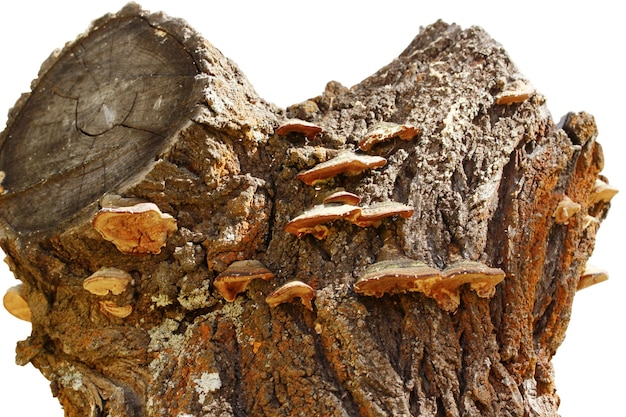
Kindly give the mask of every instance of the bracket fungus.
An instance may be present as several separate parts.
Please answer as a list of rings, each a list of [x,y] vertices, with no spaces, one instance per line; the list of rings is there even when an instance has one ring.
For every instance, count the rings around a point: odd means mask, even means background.
[[[385,158],[378,156],[361,155],[350,151],[342,151],[335,157],[327,161],[318,164],[312,168],[304,172],[297,174],[296,177],[308,185],[314,185],[317,183],[325,181],[337,175],[342,174],[350,176],[358,175],[365,170],[379,168],[385,165],[387,161]]]
[[[561,224],[568,224],[571,217],[575,214],[581,210],[581,205],[575,202],[569,197],[565,195],[561,201],[558,204],[553,214],[556,223]]]
[[[384,218],[390,217],[398,215],[404,218],[408,218],[412,216],[415,208],[398,202],[390,201],[385,202],[375,203],[367,207],[363,207],[358,217],[352,222],[360,227],[379,226]]]
[[[368,129],[368,130],[363,138],[358,143],[359,148],[364,151],[368,151],[378,144],[396,138],[408,141],[413,139],[419,132],[418,128],[409,124],[402,124],[402,125],[390,122],[381,122]]]
[[[245,291],[248,285],[252,280],[256,279],[271,280],[275,275],[259,261],[255,260],[234,261],[230,266],[216,277],[213,284],[218,291],[227,301],[231,302],[235,300],[237,295]]]
[[[109,314],[119,318],[126,318],[131,314],[133,309],[131,305],[119,306],[113,301],[101,301],[99,302],[101,310]]]
[[[357,206],[361,201],[361,197],[355,194],[343,190],[334,192],[326,197],[323,201],[324,204],[329,204],[338,203],[352,205]]]
[[[401,259],[383,260],[369,266],[355,284],[354,287],[355,292],[361,294],[369,296],[381,297],[385,294],[393,294],[405,292],[421,292],[428,295],[432,286],[442,279],[440,271],[427,265],[423,262],[405,258]]]
[[[307,234],[311,234],[318,239],[322,239],[326,237],[328,233],[328,229],[324,224],[335,220],[346,219],[353,222],[361,213],[361,208],[347,204],[343,204],[337,205],[333,204],[329,205],[321,204],[323,205],[317,205],[291,220],[285,227],[285,231],[289,233],[294,234],[299,238]]]
[[[577,291],[591,286],[608,280],[608,273],[591,265],[587,264],[583,273],[580,277],[577,287]]]
[[[592,206],[600,202],[609,203],[612,199],[618,192],[617,188],[608,184],[607,182],[600,179],[596,179],[595,183],[589,198],[589,205]]]
[[[156,204],[150,203],[140,203],[129,207],[103,207],[96,215],[93,221],[94,228],[101,234],[104,239],[113,242],[120,252],[127,253],[143,254],[147,253],[158,254],[166,243],[168,236],[177,230],[176,220],[171,215],[162,213]]]
[[[448,265],[442,272],[442,280],[433,287],[432,296],[445,311],[454,311],[460,303],[460,290],[462,285],[466,284],[470,284],[470,288],[476,292],[479,297],[484,298],[491,298],[495,293],[495,286],[505,278],[505,274],[502,269],[489,267],[483,263],[477,261],[467,260],[460,260]]]
[[[275,307],[280,304],[287,302],[290,302],[294,299],[299,297],[302,303],[308,310],[312,311],[313,309],[311,302],[315,294],[313,288],[305,283],[297,280],[295,281],[291,281],[278,288],[266,297],[266,302],[271,307]]]
[[[291,133],[301,133],[310,140],[314,139],[317,135],[321,134],[323,130],[321,127],[314,124],[313,123],[298,119],[289,119],[284,123],[279,126],[275,133],[280,136],[285,136]]]
[[[518,79],[504,86],[503,91],[496,95],[496,104],[501,105],[505,105],[521,103],[525,101],[533,95],[535,94],[535,88],[527,81]]]
[[[128,285],[132,281],[132,277],[128,272],[112,267],[103,267],[94,273],[83,281],[83,288],[94,295],[105,296],[110,292],[114,295],[119,295],[125,291]]]
[[[19,284],[8,289],[3,298],[3,305],[8,312],[17,318],[26,321],[31,322],[31,311],[24,296],[23,284]]]

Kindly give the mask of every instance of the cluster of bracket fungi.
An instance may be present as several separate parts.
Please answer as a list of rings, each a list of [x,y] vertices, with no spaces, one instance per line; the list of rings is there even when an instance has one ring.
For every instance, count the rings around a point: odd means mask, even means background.
[[[419,292],[435,300],[442,309],[450,312],[456,310],[460,302],[460,287],[467,283],[480,297],[489,298],[494,295],[496,285],[504,279],[506,273],[498,268],[492,268],[480,262],[465,259],[453,262],[442,270],[435,269],[420,261],[401,257],[396,257],[371,264],[354,285],[355,292],[363,295],[379,297],[388,294],[407,292]],[[120,252],[131,254],[158,254],[170,235],[177,231],[177,220],[169,214],[162,213],[156,204],[117,196],[104,196],[101,202],[102,207],[93,219],[93,226],[105,240],[112,242]],[[409,218],[415,209],[407,205],[391,201],[375,203],[365,207],[360,207],[361,197],[344,190],[337,190],[328,195],[321,204],[311,208],[287,223],[284,230],[300,238],[308,234],[322,240],[329,234],[328,223],[338,220],[345,220],[361,227],[378,227],[385,218],[397,216]],[[311,186],[324,183],[336,175],[357,175],[365,170],[381,168],[388,162],[382,157],[342,151],[335,157],[297,175],[296,178]],[[270,280],[275,275],[257,260],[241,260],[234,262],[214,279],[214,287],[230,303],[255,279]],[[97,297],[120,296],[134,280],[129,273],[113,267],[103,267],[83,281],[83,288]],[[419,132],[415,126],[382,122],[373,126],[358,143],[360,150],[368,152],[380,143],[393,139],[412,140]],[[314,288],[296,279],[281,286],[266,297],[266,301],[271,308],[299,297],[306,309],[313,310],[311,302],[315,295]],[[20,319],[31,322],[31,315],[23,285],[19,284],[8,289],[3,298],[5,310]],[[280,137],[295,133],[313,139],[322,132],[322,128],[312,123],[292,118],[274,132]],[[582,206],[565,195],[558,204],[553,214],[556,224],[567,224],[570,218],[580,210]],[[589,198],[591,205],[601,202],[609,203],[618,190],[602,178],[597,179]],[[579,280],[577,290],[585,288],[608,279],[607,273],[588,264]],[[523,100],[533,93],[532,86],[517,84],[497,98],[504,104]],[[104,313],[121,318],[129,316],[133,310],[130,304],[120,305],[109,298],[99,301],[100,308]],[[586,227],[599,220],[587,214],[584,220]]]

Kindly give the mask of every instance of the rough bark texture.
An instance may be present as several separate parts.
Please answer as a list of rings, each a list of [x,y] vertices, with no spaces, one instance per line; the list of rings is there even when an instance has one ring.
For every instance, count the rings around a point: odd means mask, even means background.
[[[478,27],[466,29],[440,22],[423,29],[397,59],[350,90],[333,81],[320,96],[282,110],[261,100],[235,65],[181,21],[129,7],[101,19],[88,32],[46,61],[31,93],[20,98],[1,137],[0,168],[5,174],[0,202],[1,244],[13,273],[23,282],[32,314],[32,336],[17,345],[17,361],[22,364],[31,362],[47,377],[67,416],[311,416],[551,416],[558,408],[551,359],[564,338],[579,277],[593,248],[597,227],[608,209],[608,203],[588,201],[604,162],[591,115],[577,114],[560,127],[554,124],[539,92],[510,104],[497,104],[496,97],[516,81],[527,83],[502,48]],[[371,297],[354,294],[353,285],[363,271],[376,260],[383,244],[439,269],[460,258],[478,260],[507,272],[492,299],[481,298],[468,288],[462,288],[460,308],[449,313],[420,292]],[[93,229],[92,220],[105,201],[149,201],[176,219],[178,228],[158,254],[122,253]],[[298,238],[284,231],[285,224],[340,186],[363,197],[362,205],[391,199],[414,207],[411,218],[388,218],[379,227],[359,227],[343,220],[329,224],[330,234],[321,241],[310,235]],[[387,158],[387,166],[354,176],[341,176],[313,188],[294,178],[297,173],[356,145],[369,127],[380,121],[415,124],[421,133],[413,141],[393,140],[371,151]],[[234,302],[226,302],[211,283],[233,260],[258,259],[276,274],[274,280],[253,282]],[[116,267],[132,274],[133,282],[121,295],[96,296],[84,291],[83,280],[102,267]],[[313,312],[296,302],[269,308],[264,298],[280,285],[296,278],[316,288]],[[322,136],[310,140],[296,133],[282,138],[273,133],[280,123],[291,116],[323,126]],[[582,207],[564,225],[552,216],[565,194]],[[134,308],[129,316],[121,319],[100,309],[103,299]]]

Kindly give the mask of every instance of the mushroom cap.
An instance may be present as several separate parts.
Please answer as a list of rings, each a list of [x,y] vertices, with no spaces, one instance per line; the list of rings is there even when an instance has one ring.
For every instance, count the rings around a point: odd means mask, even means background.
[[[515,80],[504,87],[503,91],[496,96],[496,104],[505,105],[516,103],[522,103],[535,94],[535,89],[528,81],[522,80]]]
[[[327,161],[318,164],[312,168],[304,172],[298,174],[295,176],[309,186],[326,180],[340,174],[344,174],[349,176],[356,175],[367,169],[379,168],[385,165],[387,161],[385,158],[378,156],[360,155],[350,151],[343,151],[333,158]]]
[[[323,201],[324,204],[340,203],[352,205],[356,206],[361,202],[361,198],[357,195],[344,190],[340,190],[342,191],[337,191],[327,196]]]
[[[177,230],[176,220],[171,215],[162,213],[156,204],[150,203],[140,203],[133,206],[125,207],[104,207],[96,215],[93,221],[93,226],[101,234],[104,239],[112,242],[122,253],[148,253],[159,254],[170,234]]]
[[[114,295],[118,295],[124,292],[129,284],[132,280],[132,276],[128,272],[112,267],[103,267],[94,273],[83,281],[83,288],[95,295],[106,296],[110,292]]]
[[[596,204],[601,201],[607,203],[609,203],[611,200],[619,191],[616,187],[610,185],[606,182],[601,179],[596,179],[593,189],[589,197],[589,205],[592,206]]]
[[[577,290],[580,290],[604,281],[608,280],[608,273],[605,271],[588,264],[586,264],[585,269],[579,280],[577,287]]]
[[[306,234],[312,233],[317,237],[316,233],[320,231],[327,231],[326,227],[321,225],[339,219],[347,219],[352,221],[361,213],[361,208],[347,204],[335,205],[323,205],[317,205],[291,220],[285,227],[286,232],[302,237]]]
[[[364,137],[360,140],[358,145],[361,150],[365,151],[369,151],[376,145],[396,137],[402,140],[411,140],[419,133],[419,129],[413,125],[407,124],[402,124],[402,125],[390,122],[381,122],[369,128]]]
[[[280,136],[285,136],[291,133],[300,133],[305,135],[309,140],[314,138],[324,130],[321,127],[314,124],[313,123],[298,119],[290,119],[285,122],[279,126],[275,133]]]
[[[299,297],[303,305],[308,309],[312,311],[313,310],[311,302],[315,294],[313,288],[307,284],[303,282],[295,280],[296,281],[291,281],[283,285],[268,295],[265,300],[270,307],[275,307],[279,304],[292,301],[294,298]]]
[[[3,305],[8,312],[19,319],[29,322],[31,322],[31,311],[25,298],[22,283],[9,288],[6,292],[3,298]]]
[[[227,301],[231,302],[236,299],[237,294],[245,291],[248,285],[252,280],[257,279],[269,280],[273,278],[274,274],[268,269],[258,260],[244,260],[233,262],[230,266],[216,277],[213,284],[218,291]]]
[[[398,215],[404,218],[408,218],[412,216],[415,208],[398,202],[390,201],[375,203],[367,207],[362,208],[360,215],[352,222],[360,227],[378,226],[382,221],[385,218]]]
[[[581,205],[575,202],[569,197],[566,194],[558,204],[553,214],[556,223],[561,224],[568,224],[571,217],[579,211],[581,210]]]
[[[479,297],[484,298],[491,298],[495,293],[495,286],[505,278],[505,272],[498,268],[493,268],[488,266],[481,262],[469,260],[465,259],[451,263],[442,272],[443,279],[438,285],[449,289],[458,288],[464,284],[469,283],[472,290],[476,292]]]
[[[100,308],[107,313],[120,318],[124,318],[129,316],[132,312],[133,309],[131,305],[119,306],[113,301],[99,301]]]
[[[400,259],[386,260],[375,263],[368,267],[356,283],[354,287],[355,292],[369,296],[381,297],[385,294],[391,294],[405,292],[421,292],[428,295],[431,287],[441,280],[441,275],[440,271],[427,265],[423,262],[404,258]]]

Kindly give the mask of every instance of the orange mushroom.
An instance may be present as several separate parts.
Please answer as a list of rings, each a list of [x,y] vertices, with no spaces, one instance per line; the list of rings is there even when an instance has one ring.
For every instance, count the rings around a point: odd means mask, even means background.
[[[252,280],[257,279],[269,280],[273,278],[274,274],[259,261],[255,260],[234,261],[230,266],[216,277],[213,284],[218,291],[227,301],[231,302],[235,300],[237,295],[245,291],[248,285]]]
[[[503,91],[496,96],[496,104],[501,105],[507,105],[517,103],[522,103],[535,94],[535,89],[529,82],[522,80],[515,80],[504,87]]]
[[[353,223],[362,227],[379,226],[384,218],[398,215],[404,218],[408,218],[412,216],[414,212],[413,207],[400,203],[392,201],[385,202],[375,203],[367,207],[363,207],[358,217],[353,220]]]
[[[118,295],[124,292],[129,284],[132,280],[132,276],[125,271],[116,268],[108,267],[103,267],[87,278],[83,282],[83,288],[95,295],[105,296],[110,292],[114,295]]]
[[[337,175],[342,174],[350,176],[357,175],[363,171],[369,169],[378,168],[384,166],[387,162],[385,158],[377,156],[360,155],[349,151],[343,151],[333,158],[325,162],[318,164],[314,167],[304,172],[297,174],[296,177],[308,185],[313,185],[319,182],[323,182]]]
[[[31,310],[25,298],[24,293],[23,285],[19,284],[8,289],[3,298],[3,305],[8,312],[17,318],[26,321],[31,322]]]
[[[421,292],[428,295],[431,287],[441,280],[441,275],[440,271],[427,265],[423,262],[405,258],[380,261],[368,267],[356,283],[354,287],[355,292],[369,296],[381,297],[385,294],[391,294],[407,292]]]
[[[608,280],[608,273],[591,265],[587,264],[583,273],[580,277],[577,287],[577,291],[605,281]]]
[[[337,191],[331,194],[324,198],[323,203],[326,204],[339,203],[352,205],[356,206],[360,203],[361,199],[358,195],[342,190],[343,191]]]
[[[309,139],[313,139],[322,132],[322,128],[310,122],[298,119],[290,119],[284,123],[277,129],[275,133],[280,136],[285,136],[291,133],[300,133]]]
[[[358,145],[361,150],[368,151],[378,144],[397,137],[402,140],[412,140],[419,132],[418,128],[409,124],[402,124],[402,125],[390,122],[381,122],[369,128],[364,137],[360,140]]]
[[[328,233],[328,228],[324,225],[335,220],[344,219],[352,221],[360,214],[361,208],[347,204],[335,205],[323,205],[317,205],[291,220],[285,227],[285,231],[294,235],[301,237],[307,234],[311,234],[318,239],[322,239],[326,237]]]
[[[98,212],[93,221],[94,228],[101,234],[104,239],[113,242],[118,250],[124,253],[133,253],[140,254],[149,253],[158,254],[166,243],[168,236],[177,230],[176,220],[168,214],[162,213],[154,203],[140,203],[133,206],[125,207],[104,207]]]

